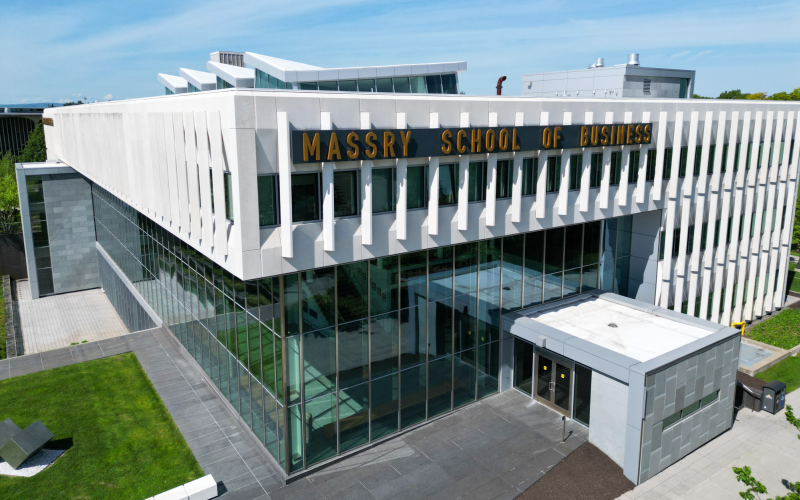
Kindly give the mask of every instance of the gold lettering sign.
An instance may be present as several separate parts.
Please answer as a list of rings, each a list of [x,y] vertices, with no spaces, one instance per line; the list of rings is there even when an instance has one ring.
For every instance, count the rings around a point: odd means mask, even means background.
[[[330,161],[334,160],[334,155],[336,156],[335,160],[341,160],[341,157],[338,140],[335,132],[332,132],[330,138],[329,142],[329,146],[327,156],[327,160]]]
[[[583,147],[587,146],[589,142],[589,128],[585,126],[581,126],[580,142],[580,146]]]
[[[309,140],[308,134],[304,132],[303,137],[303,161],[309,161],[309,156],[312,156],[316,161],[320,161],[320,134],[315,132],[313,140]]]
[[[544,148],[550,148],[550,146],[552,138],[552,133],[551,128],[547,127],[543,129],[542,134],[542,144]]]
[[[561,138],[560,131],[561,131],[561,127],[556,126],[555,128],[554,126],[553,139],[553,148],[558,148],[557,143],[559,138],[560,139]]]
[[[596,126],[593,126],[591,132],[591,142],[592,146],[597,146],[599,142],[599,133],[600,127]]]
[[[617,126],[617,136],[616,143],[620,145],[624,143],[625,137],[624,133],[625,131],[625,127],[624,125],[622,126]]]
[[[644,139],[645,143],[649,143],[651,139],[651,126],[652,125],[648,124],[644,126]]]
[[[403,146],[403,156],[408,156],[408,143],[409,145],[411,131],[409,130],[404,134],[402,130],[399,132]]]
[[[611,128],[610,138],[610,142],[609,145],[615,145],[616,137],[616,132],[615,134],[616,127],[612,125]]]
[[[442,142],[445,144],[441,148],[442,153],[446,155],[450,154],[452,150],[452,143],[450,140],[453,134],[447,129],[442,132]]]
[[[635,126],[635,136],[634,141],[639,145],[642,141],[642,128],[641,124]]]
[[[45,125],[53,126],[54,125],[53,118],[42,118],[42,123]]]
[[[383,154],[384,158],[389,158],[395,156],[393,146],[395,142],[395,137],[393,133],[385,130],[384,135],[384,141]]]
[[[378,150],[377,145],[373,142],[377,139],[377,135],[371,131],[366,134],[365,139],[365,144],[370,148],[365,151],[365,155],[371,159],[376,157]]]
[[[347,137],[347,143],[352,149],[346,151],[347,156],[354,161],[358,157],[360,150],[359,146],[355,142],[359,140],[359,135],[355,132],[350,132]]]
[[[477,153],[481,152],[481,129],[473,129],[471,136],[471,153]]]
[[[493,129],[487,129],[485,136],[486,151],[491,152],[495,149],[495,133]]]
[[[504,128],[499,131],[498,137],[498,146],[501,151],[506,151],[508,148],[508,131]]]
[[[522,148],[521,147],[519,143],[517,133],[517,129],[515,128],[513,129],[512,130],[512,150],[514,151],[518,151]]]
[[[629,124],[626,128],[626,144],[632,144],[633,142],[633,136],[634,126]]]
[[[465,153],[466,149],[466,145],[462,143],[462,139],[466,139],[466,130],[459,130],[456,135],[456,148],[457,152],[461,154]]]
[[[609,127],[604,125],[601,129],[601,137],[600,144],[604,146],[608,145],[609,143]],[[612,136],[613,138],[613,133]]]

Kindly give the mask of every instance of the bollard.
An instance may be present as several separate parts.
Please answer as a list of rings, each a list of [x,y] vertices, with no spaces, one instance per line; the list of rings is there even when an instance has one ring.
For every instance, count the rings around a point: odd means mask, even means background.
[[[566,439],[566,417],[564,416],[562,416],[563,427],[562,436],[562,441],[563,443]]]

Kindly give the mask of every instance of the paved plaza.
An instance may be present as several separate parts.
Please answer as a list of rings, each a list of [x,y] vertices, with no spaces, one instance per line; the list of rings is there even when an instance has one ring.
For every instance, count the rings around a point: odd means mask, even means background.
[[[29,280],[16,281],[24,354],[33,354],[66,347],[74,343],[91,342],[125,335],[129,332],[103,291],[99,288],[77,292],[43,297],[35,300],[31,299]]]
[[[782,481],[786,480],[792,482],[800,481],[800,440],[796,437],[800,432],[786,421],[784,410],[775,415],[747,410],[740,410],[731,430],[719,436],[654,477],[618,498],[625,500],[687,499],[728,500],[739,498],[738,492],[743,491],[747,488],[736,481],[731,467],[750,466],[755,477],[767,487],[769,494],[762,497],[768,498],[789,493]],[[800,411],[800,389],[787,395],[787,403]]]

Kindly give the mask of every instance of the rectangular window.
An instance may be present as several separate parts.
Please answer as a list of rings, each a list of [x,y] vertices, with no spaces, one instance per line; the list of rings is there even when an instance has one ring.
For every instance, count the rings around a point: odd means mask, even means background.
[[[714,248],[718,247],[719,243],[720,231],[720,225],[718,220],[715,225],[714,246]]]
[[[292,185],[292,221],[297,222],[318,220],[320,217],[319,209],[320,191],[320,181],[318,173],[307,173],[303,174],[294,174],[291,179]]]
[[[407,209],[412,209],[427,207],[427,166],[409,166],[407,169]]]
[[[573,155],[570,158],[570,164],[569,187],[570,190],[579,190],[581,187],[581,181],[583,165],[583,154]]]
[[[662,230],[660,233],[659,257],[659,261],[662,261],[664,259],[665,249],[665,244],[666,232]]]
[[[441,75],[442,85],[444,94],[458,94],[457,85],[457,79],[456,74],[445,74]]]
[[[759,144],[757,156],[757,169],[760,169],[762,166],[762,160],[764,143],[763,142]]]
[[[360,184],[359,180],[360,176],[360,171],[356,170],[348,171],[335,171],[333,177],[334,217],[340,217],[353,216],[358,214],[360,202]]]
[[[225,197],[225,206],[226,218],[231,221],[235,220],[234,219],[234,215],[232,201],[232,178],[230,172],[225,172],[223,177],[224,181]]]
[[[426,89],[425,78],[422,76],[410,76],[409,79],[411,91],[413,93],[426,93]]]
[[[394,182],[395,168],[377,168],[372,170],[372,205],[373,213],[389,212],[394,210],[394,201],[395,199],[394,190],[395,180]]]
[[[622,157],[622,152],[611,152],[610,178],[610,185],[619,185],[621,178],[622,163],[621,165]]]
[[[458,200],[458,164],[445,164],[439,166],[439,205],[443,206],[456,204]]]
[[[358,87],[358,92],[376,92],[375,85],[375,79],[362,79],[357,81]]]
[[[497,162],[496,199],[511,197],[511,183],[512,165],[510,160],[501,160]]]
[[[695,229],[694,225],[689,225],[687,232],[687,255],[693,252],[694,229]],[[678,250],[674,248],[674,256],[677,256]],[[680,231],[676,229],[677,234],[679,235]]]
[[[706,243],[708,230],[708,226],[707,222],[704,222],[702,226],[701,235],[701,243],[700,241],[701,247],[701,251],[705,250],[706,248]]]
[[[733,218],[731,215],[728,220],[727,236],[726,243],[730,244],[732,240],[732,228]]]
[[[356,80],[342,80],[338,82],[339,91],[356,92],[358,90]]]
[[[481,201],[485,199],[486,187],[486,178],[487,166],[486,162],[470,162],[468,168],[469,175],[468,196],[468,201]]]
[[[592,370],[576,363],[575,368],[575,381],[573,418],[587,427],[590,426],[591,381],[592,377]]]
[[[750,238],[753,238],[755,233],[755,221],[756,215],[754,211],[751,215],[751,219]]]
[[[688,147],[681,148],[681,153],[679,165],[679,170],[678,174],[679,178],[684,178],[686,174],[687,165],[688,161]]]
[[[752,154],[752,149],[753,143],[748,143],[747,147],[747,151],[745,161],[745,169],[750,169],[751,160]]]
[[[655,179],[656,165],[656,150],[650,150],[647,152],[646,165],[646,181],[652,181]]]
[[[279,224],[279,205],[277,175],[261,175],[257,177],[259,212],[259,226],[270,226]]]
[[[302,83],[298,83],[298,89],[301,90],[308,90],[317,91],[318,89],[318,83],[316,82],[300,82]]]
[[[430,94],[442,94],[442,81],[440,75],[425,75],[425,80],[427,87],[427,92]]]
[[[740,143],[735,145],[734,159],[733,168],[734,172],[738,171],[739,160],[740,158],[741,145]]]
[[[338,86],[336,81],[321,81],[319,82],[318,83],[320,92],[321,91],[336,91],[338,90]]]
[[[702,153],[702,146],[696,146],[695,156],[694,161],[693,176],[699,176],[701,167]]]
[[[394,91],[393,87],[392,78],[377,78],[376,81],[376,91],[386,93],[393,93]]]
[[[738,236],[739,241],[742,241],[744,233],[744,215],[743,213],[740,217],[740,219],[739,238]]]
[[[591,161],[590,176],[590,187],[593,188],[600,187],[602,180],[603,167],[602,162],[603,153],[592,153]]]
[[[708,395],[704,397],[700,400],[700,404],[701,408],[703,408],[717,400],[719,395],[719,390],[717,390]]]
[[[394,92],[399,93],[410,93],[411,91],[408,77],[393,77],[394,88]]]
[[[669,416],[665,418],[664,418],[663,422],[662,429],[666,429],[668,427],[672,425],[680,419],[681,412],[679,411]]]
[[[640,151],[630,151],[629,156],[629,162],[628,183],[634,183],[638,182],[639,173],[640,155]]]
[[[547,193],[555,192],[560,189],[561,173],[561,156],[552,156],[548,158],[547,170],[546,189]]]
[[[664,152],[664,165],[662,171],[662,178],[667,179],[671,178],[671,171],[673,155],[673,148],[666,148]]]
[[[536,190],[538,175],[538,158],[526,158],[523,160],[522,183],[522,195],[529,195],[536,194]]]
[[[724,174],[727,170],[728,144],[724,144],[722,148],[721,169],[721,170]]]
[[[715,151],[715,145],[710,145],[709,148],[709,155],[707,169],[707,174],[711,175],[712,174],[713,174],[714,163]]]

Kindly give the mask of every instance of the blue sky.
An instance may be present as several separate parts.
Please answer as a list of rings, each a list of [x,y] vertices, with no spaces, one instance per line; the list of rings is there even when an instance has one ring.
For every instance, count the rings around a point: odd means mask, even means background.
[[[250,51],[327,67],[436,62],[467,60],[468,70],[459,79],[466,94],[492,94],[498,77],[506,74],[505,94],[520,95],[523,73],[583,68],[602,56],[608,65],[624,63],[628,52],[638,52],[643,66],[697,70],[696,93],[715,96],[721,91],[736,88],[749,92],[790,90],[800,86],[800,2],[628,2],[622,1],[588,2],[518,1],[490,2],[395,1],[387,4],[358,0],[220,1],[192,0],[128,2],[3,0],[0,5],[0,103],[73,101],[84,96],[92,100],[135,98],[163,94],[163,87],[155,80],[158,72],[177,74],[179,66],[204,70],[210,52],[217,50]]]

